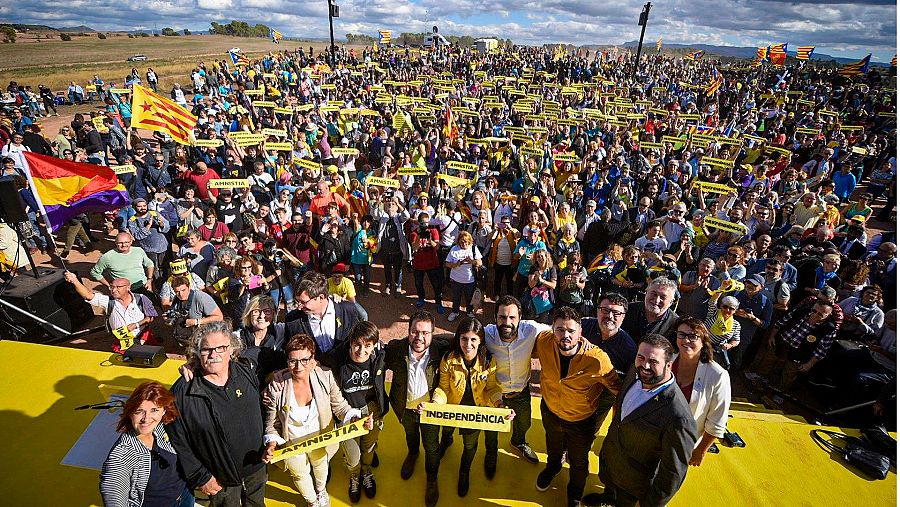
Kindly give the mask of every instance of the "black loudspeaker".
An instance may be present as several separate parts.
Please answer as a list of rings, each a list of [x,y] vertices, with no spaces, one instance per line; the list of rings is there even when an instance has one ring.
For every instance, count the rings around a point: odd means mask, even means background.
[[[10,224],[28,221],[24,203],[12,177],[4,177],[0,179],[0,220]]]
[[[25,329],[27,333],[21,338],[26,341],[45,342],[68,336],[56,329],[41,322],[33,316],[51,323],[69,333],[78,330],[94,317],[92,308],[63,277],[64,270],[38,267],[40,278],[36,279],[30,271],[19,271],[0,298],[32,316],[6,307],[2,308],[13,322]]]

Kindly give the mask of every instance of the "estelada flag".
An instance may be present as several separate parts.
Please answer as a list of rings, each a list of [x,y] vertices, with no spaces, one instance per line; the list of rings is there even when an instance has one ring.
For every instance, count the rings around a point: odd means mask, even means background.
[[[141,86],[134,84],[133,89],[133,95],[131,107],[132,113],[131,126],[148,130],[167,133],[177,142],[187,145],[191,144],[191,140],[198,118],[176,103]]]
[[[119,181],[113,170],[108,167],[72,161],[29,152],[24,152],[25,173],[35,197],[52,231],[56,230],[78,214],[83,213],[112,211],[129,205],[130,201],[127,191]]]
[[[815,48],[815,46],[801,46],[797,48],[797,56],[798,60],[809,60],[809,59]]]

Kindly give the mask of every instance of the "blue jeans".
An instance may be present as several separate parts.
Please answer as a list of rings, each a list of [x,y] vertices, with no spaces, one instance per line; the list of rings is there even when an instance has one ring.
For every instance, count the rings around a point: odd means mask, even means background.
[[[362,291],[367,293],[370,289],[371,273],[371,264],[355,264],[354,262],[351,266],[353,270],[354,277],[354,281],[357,287],[361,287]]]
[[[193,494],[193,490],[186,486],[179,499],[175,503],[172,507],[193,507],[195,504],[195,498]]]
[[[283,284],[283,285],[280,291],[276,281],[274,289],[270,290],[270,296],[274,299],[275,307],[278,308],[281,300],[281,293],[283,292],[285,299],[286,305],[290,305],[294,300],[294,296],[292,284]]]

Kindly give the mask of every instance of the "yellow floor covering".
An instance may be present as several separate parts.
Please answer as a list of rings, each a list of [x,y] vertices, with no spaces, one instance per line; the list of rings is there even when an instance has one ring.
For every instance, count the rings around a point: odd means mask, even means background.
[[[176,378],[178,362],[168,361],[158,369],[143,369],[109,364],[110,354],[66,348],[0,341],[0,371],[6,383],[0,391],[0,432],[5,442],[0,448],[0,506],[79,506],[100,504],[97,472],[59,464],[94,416],[94,411],[73,411],[76,406],[103,401],[108,393],[101,393],[99,385],[134,386],[145,380],[156,379],[168,385]],[[729,427],[740,433],[749,446],[740,450],[721,446],[721,454],[708,456],[702,467],[690,469],[686,482],[671,505],[738,506],[881,506],[896,505],[896,476],[892,471],[885,481],[867,481],[818,448],[808,435],[813,426],[792,421],[776,414],[734,412]],[[563,471],[544,494],[535,490],[534,481],[542,465],[533,465],[509,452],[508,437],[501,434],[501,450],[496,477],[490,482],[483,477],[483,440],[473,467],[470,494],[463,500],[456,495],[456,479],[462,440],[458,437],[442,462],[440,479],[441,505],[496,505],[547,506],[564,505],[567,470]],[[424,491],[424,461],[421,457],[415,474],[408,482],[399,478],[399,467],[405,454],[405,443],[396,417],[390,413],[379,446],[381,466],[375,470],[379,493],[373,501],[363,498],[359,505],[422,506]],[[303,504],[285,473],[271,466],[266,503],[273,506]],[[333,477],[329,488],[334,506],[348,505],[347,477],[340,454],[332,461]],[[544,460],[544,433],[539,420],[538,399],[533,398],[533,424],[527,439]],[[602,444],[602,436],[595,442],[586,492],[602,490],[596,475],[598,463],[596,453]]]

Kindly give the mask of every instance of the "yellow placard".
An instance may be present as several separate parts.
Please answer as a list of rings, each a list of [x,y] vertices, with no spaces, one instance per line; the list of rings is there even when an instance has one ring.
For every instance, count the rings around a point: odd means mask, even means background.
[[[511,432],[511,421],[506,417],[512,413],[512,409],[504,408],[443,404],[425,403],[420,418],[421,423],[464,428],[486,430],[502,432]]]
[[[449,175],[444,173],[439,173],[435,176],[439,179],[446,180],[450,187],[467,186],[469,185],[470,181],[467,179]]]
[[[266,136],[287,137],[287,132],[283,129],[263,128],[261,133]]]
[[[864,126],[854,125],[844,125],[840,127],[841,132],[842,131],[849,131],[864,130]]]
[[[797,133],[806,134],[812,134],[817,135],[821,132],[817,129],[809,128],[797,128],[796,131]]]
[[[699,121],[701,115],[697,114],[681,114],[680,113],[679,118],[688,121]]]
[[[477,171],[477,166],[474,164],[456,161],[448,161],[445,166],[449,169],[460,170],[462,171],[473,172]]]
[[[409,175],[415,176],[428,175],[427,169],[418,167],[403,167],[398,169],[397,173],[398,175],[411,176]]]
[[[321,163],[312,160],[300,158],[301,159],[295,159],[294,161],[298,166],[309,169],[316,170],[321,169]]]
[[[126,325],[112,330],[114,337],[119,341],[121,349],[125,350],[129,348],[134,345],[135,337],[131,330]]]
[[[260,101],[254,101],[252,104],[253,107],[257,107],[272,108],[277,107],[277,104],[273,101],[267,101],[264,100]]]
[[[725,184],[718,183],[712,182],[700,181],[698,180],[693,183],[694,188],[699,188],[703,191],[709,193],[719,194],[723,194],[728,195],[728,194],[737,193],[735,189]]]
[[[640,141],[639,145],[641,149],[661,149],[664,147],[663,143],[646,141]]]
[[[286,151],[293,151],[293,144],[290,142],[266,142],[264,148],[265,150]]]
[[[92,118],[91,117],[91,122],[96,130],[101,133],[107,133],[110,131],[103,122],[105,116],[97,116]]]
[[[865,148],[861,147],[855,146],[851,148],[851,152],[854,154],[866,155],[869,153],[868,152]]]
[[[332,148],[331,152],[335,155],[345,155],[358,156],[360,151],[356,148]]]
[[[401,186],[399,181],[395,179],[379,177],[371,176],[367,178],[366,183],[368,185],[374,185],[394,188],[398,188]]]
[[[570,152],[562,152],[553,154],[553,160],[556,162],[578,162],[580,161],[579,157],[575,154]]]
[[[126,165],[115,165],[110,167],[114,172],[116,174],[121,174],[136,173],[136,167],[130,163]]]
[[[721,167],[727,167],[729,168],[734,166],[734,161],[730,160],[704,156],[701,161],[701,164],[703,164]]]
[[[111,88],[110,87],[109,92],[119,94],[126,94],[131,93],[131,90],[127,88]]]
[[[208,183],[208,188],[213,188],[217,189],[226,188],[243,188],[251,186],[248,180],[239,178],[234,179],[222,179],[210,180]]]
[[[278,462],[296,455],[307,453],[310,451],[362,436],[370,432],[364,426],[364,420],[358,420],[326,432],[320,432],[314,435],[306,437],[299,441],[291,443],[281,449],[275,449],[272,462]]]
[[[222,139],[198,139],[194,141],[193,145],[197,147],[212,147],[216,148],[221,146],[225,143]]]
[[[539,149],[528,147],[522,147],[519,151],[524,155],[528,156],[543,157],[543,151]]]
[[[779,147],[773,146],[768,146],[765,151],[768,152],[777,152],[787,156],[791,154],[791,151],[787,149]]]
[[[708,227],[717,229],[736,234],[740,234],[742,235],[746,233],[746,227],[742,224],[738,224],[723,220],[710,216],[706,216],[704,219],[704,225]]]
[[[261,89],[249,89],[251,90],[246,90],[245,89],[244,94],[248,96],[262,96],[265,92]]]

